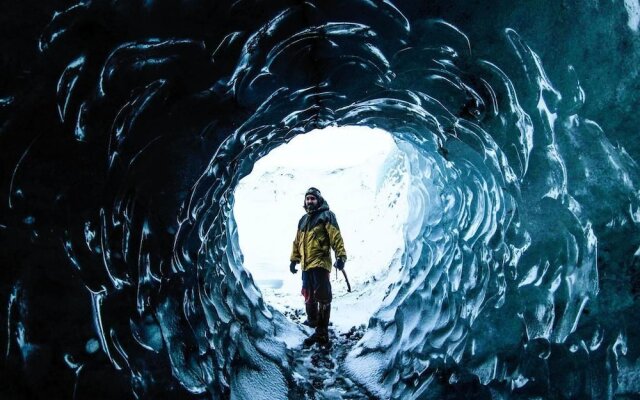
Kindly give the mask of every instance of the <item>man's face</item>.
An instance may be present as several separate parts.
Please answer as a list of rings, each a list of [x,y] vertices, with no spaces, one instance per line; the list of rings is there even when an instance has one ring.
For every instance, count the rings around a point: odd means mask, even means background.
[[[305,206],[308,208],[312,210],[318,207],[318,200],[315,196],[308,194],[310,195],[306,195],[305,200]]]

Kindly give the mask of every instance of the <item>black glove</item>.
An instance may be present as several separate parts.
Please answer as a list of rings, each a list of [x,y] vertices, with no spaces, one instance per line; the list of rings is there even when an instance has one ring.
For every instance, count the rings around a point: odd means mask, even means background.
[[[295,261],[291,261],[290,265],[289,269],[290,267],[290,272],[293,274],[297,273],[297,269],[295,267],[297,263]]]
[[[345,261],[341,258],[337,258],[334,264],[334,267],[341,271],[344,269],[345,265]]]

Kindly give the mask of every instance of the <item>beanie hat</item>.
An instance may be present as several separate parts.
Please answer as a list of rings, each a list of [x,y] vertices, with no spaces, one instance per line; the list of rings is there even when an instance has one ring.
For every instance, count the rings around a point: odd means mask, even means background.
[[[322,198],[321,193],[318,189],[314,187],[310,187],[306,192],[305,194],[305,198],[307,195],[311,195],[315,197],[317,198],[315,199],[321,200]]]

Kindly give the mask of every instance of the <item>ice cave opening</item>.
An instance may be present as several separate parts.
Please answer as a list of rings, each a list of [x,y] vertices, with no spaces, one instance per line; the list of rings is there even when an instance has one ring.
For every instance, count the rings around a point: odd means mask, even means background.
[[[317,128],[278,147],[256,162],[251,173],[243,178],[235,188],[233,213],[238,229],[238,239],[245,269],[250,272],[266,303],[283,313],[303,311],[303,300],[300,294],[301,274],[291,274],[288,268],[292,242],[299,218],[304,214],[302,204],[305,191],[311,186],[319,188],[338,220],[348,255],[346,272],[353,291],[348,293],[345,278],[334,269],[331,277],[334,299],[332,321],[334,328],[343,331],[355,326],[366,325],[370,317],[380,306],[390,283],[396,279],[404,249],[404,233],[409,211],[408,199],[410,176],[407,154],[397,146],[393,136],[382,129],[356,126]]]

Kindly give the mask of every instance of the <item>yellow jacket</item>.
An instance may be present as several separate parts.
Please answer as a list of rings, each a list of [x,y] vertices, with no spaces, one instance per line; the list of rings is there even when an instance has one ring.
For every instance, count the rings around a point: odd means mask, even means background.
[[[323,199],[318,209],[306,214],[300,219],[291,255],[290,260],[294,262],[300,263],[303,271],[313,268],[321,267],[331,272],[332,266],[330,248],[334,251],[336,258],[340,258],[346,261],[346,253],[343,241],[335,215],[329,208],[328,204]]]

